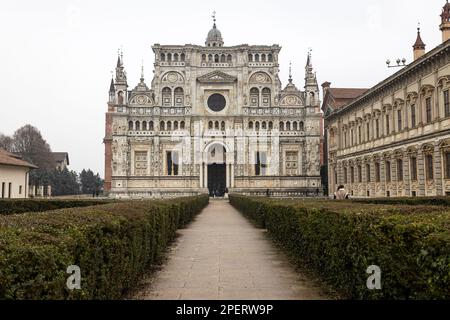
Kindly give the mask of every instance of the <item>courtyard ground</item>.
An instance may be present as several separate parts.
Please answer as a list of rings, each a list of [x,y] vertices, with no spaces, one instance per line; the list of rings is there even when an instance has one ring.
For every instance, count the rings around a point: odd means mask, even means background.
[[[146,277],[137,293],[133,293],[131,299],[154,299],[217,300],[300,300],[327,299],[327,297],[316,283],[300,272],[294,269],[286,257],[273,243],[269,238],[265,230],[258,229],[249,222],[234,208],[226,200],[211,200],[209,204],[187,229],[179,230],[180,235],[170,250],[167,260],[159,271]]]

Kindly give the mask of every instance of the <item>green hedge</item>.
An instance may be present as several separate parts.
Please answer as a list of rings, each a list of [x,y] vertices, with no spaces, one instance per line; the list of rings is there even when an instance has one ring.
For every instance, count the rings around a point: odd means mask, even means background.
[[[433,205],[446,206],[450,207],[450,196],[444,197],[417,197],[395,198],[387,198],[365,199],[356,199],[351,201],[358,203],[379,204],[383,204],[414,205]]]
[[[148,266],[158,260],[170,241],[174,239],[177,229],[184,226],[208,204],[208,195],[163,201],[135,201],[112,203],[99,206],[71,209],[63,209],[42,213],[4,216],[0,216],[0,299],[118,299],[130,288],[134,287]],[[69,265],[78,265],[81,270],[81,290],[70,291],[66,287],[66,282],[69,275],[66,271]]]
[[[112,201],[106,200],[58,200],[36,199],[16,199],[18,200],[10,199],[2,199],[0,202],[0,215],[5,215],[22,213],[27,212],[41,212],[65,208],[84,207],[102,204],[105,204]]]
[[[273,238],[283,244],[299,264],[306,266],[313,270],[324,280],[347,297],[354,299],[450,299],[450,214],[447,208],[435,206],[395,206],[354,203],[347,201],[284,201],[253,198],[231,195],[229,201],[246,215],[264,225],[269,231]],[[370,265],[378,265],[381,269],[382,290],[368,290],[366,285],[369,275],[365,272]]]

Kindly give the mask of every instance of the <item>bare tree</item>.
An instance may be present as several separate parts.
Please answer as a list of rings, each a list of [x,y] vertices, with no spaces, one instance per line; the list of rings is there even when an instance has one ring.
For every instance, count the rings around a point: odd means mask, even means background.
[[[40,170],[44,171],[54,169],[54,161],[50,146],[43,138],[39,130],[31,125],[26,125],[16,130],[13,136],[13,151],[19,154],[26,160],[38,166]]]
[[[13,152],[13,139],[10,137],[0,133],[0,149],[1,149],[5,150],[9,152]]]

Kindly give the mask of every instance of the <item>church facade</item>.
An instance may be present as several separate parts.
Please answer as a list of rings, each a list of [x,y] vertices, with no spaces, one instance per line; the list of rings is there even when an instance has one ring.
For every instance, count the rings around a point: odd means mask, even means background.
[[[283,89],[280,81],[278,59],[281,46],[250,45],[224,46],[223,38],[215,23],[207,36],[205,46],[191,45],[153,45],[154,61],[154,75],[150,87],[146,85],[143,71],[139,84],[130,91],[122,55],[118,57],[115,78],[111,80],[105,134],[105,189],[112,198],[155,198],[184,196],[205,193],[221,197],[225,192],[247,194],[266,194],[267,190],[274,196],[307,196],[322,192],[320,173],[320,147],[322,135],[322,118],[320,110],[319,91],[309,53],[307,58],[304,90],[300,90],[294,85],[291,75],[287,85]]]

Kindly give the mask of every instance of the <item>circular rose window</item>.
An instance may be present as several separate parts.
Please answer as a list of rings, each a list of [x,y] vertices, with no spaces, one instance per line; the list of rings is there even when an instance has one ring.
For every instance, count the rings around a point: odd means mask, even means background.
[[[225,108],[226,104],[226,100],[224,96],[216,93],[217,94],[212,94],[208,99],[207,104],[209,108],[210,109],[215,112],[219,112],[223,110]]]

